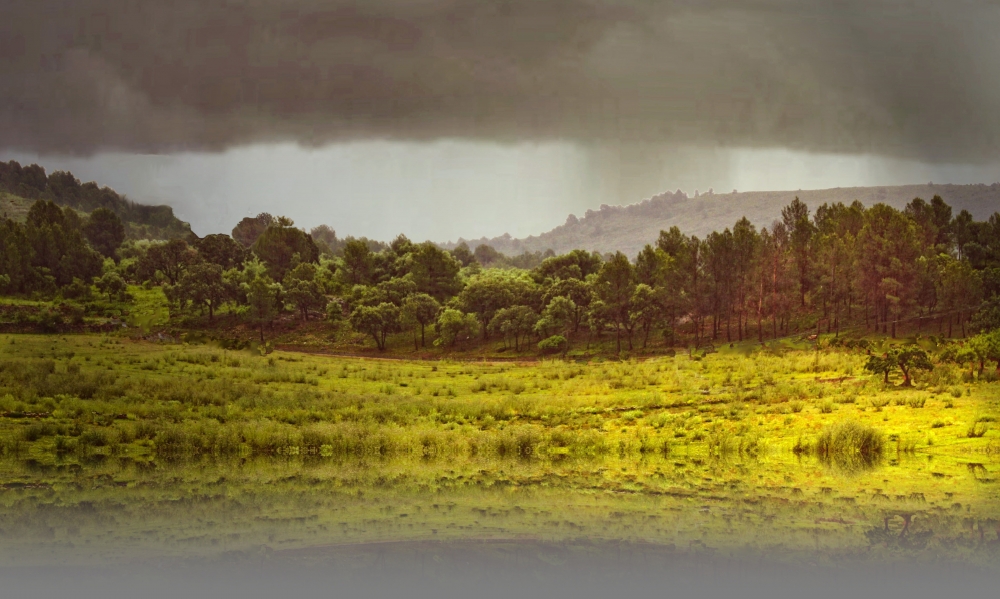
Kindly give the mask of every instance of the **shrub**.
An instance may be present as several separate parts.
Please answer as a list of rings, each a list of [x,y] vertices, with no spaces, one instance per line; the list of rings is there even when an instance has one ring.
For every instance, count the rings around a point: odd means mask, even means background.
[[[886,397],[880,396],[876,396],[878,397],[873,397],[869,400],[871,405],[876,411],[880,411],[890,403],[890,399]]]
[[[543,340],[538,343],[538,347],[541,352],[545,354],[554,354],[564,352],[569,344],[566,338],[560,335],[554,335]]]
[[[967,438],[980,438],[984,436],[989,430],[989,426],[985,422],[977,421],[972,424],[967,430]]]
[[[847,421],[825,428],[818,438],[815,447],[816,454],[822,459],[829,460],[847,468],[870,465],[874,464],[881,456],[884,450],[885,443],[884,436],[881,432],[873,427],[852,421]]]

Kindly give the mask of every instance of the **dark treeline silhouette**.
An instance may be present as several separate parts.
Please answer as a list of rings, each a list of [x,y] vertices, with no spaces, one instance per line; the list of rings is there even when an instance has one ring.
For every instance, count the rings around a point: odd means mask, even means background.
[[[161,239],[186,238],[192,234],[189,225],[177,219],[170,206],[137,204],[107,187],[100,187],[94,182],[82,183],[69,172],[57,171],[47,175],[43,167],[35,164],[22,166],[17,161],[0,162],[0,191],[31,200],[50,200],[61,206],[65,206],[88,213],[100,208],[112,211],[126,226],[127,237],[135,239]]]
[[[93,284],[110,297],[128,283],[162,285],[175,315],[205,315],[211,322],[220,308],[259,329],[262,340],[268,324],[288,312],[306,320],[326,319],[369,336],[382,351],[396,334],[407,332],[416,348],[432,343],[454,348],[491,341],[517,351],[533,345],[546,352],[565,352],[571,344],[613,335],[615,350],[769,339],[804,333],[872,332],[893,336],[923,331],[953,338],[1000,327],[1000,213],[981,223],[964,210],[956,216],[940,196],[928,201],[916,198],[901,211],[883,204],[823,204],[813,214],[798,198],[786,206],[772,225],[758,229],[745,218],[700,240],[671,227],[631,259],[621,252],[603,255],[578,249],[562,255],[537,252],[508,258],[486,245],[446,250],[431,242],[415,243],[401,235],[388,244],[365,239],[341,238],[327,225],[304,232],[286,218],[262,214],[239,222],[231,234],[157,243],[124,241],[120,222],[110,210],[96,210],[86,219],[51,202],[37,201],[24,225],[6,219],[0,226],[0,280],[6,293],[55,294]]]

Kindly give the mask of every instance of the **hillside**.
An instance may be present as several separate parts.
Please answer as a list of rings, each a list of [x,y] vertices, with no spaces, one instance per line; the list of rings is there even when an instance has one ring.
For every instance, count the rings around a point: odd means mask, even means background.
[[[826,203],[860,201],[867,206],[882,202],[900,209],[914,198],[920,197],[928,200],[939,194],[957,213],[965,208],[978,219],[985,219],[1000,209],[1000,184],[989,185],[940,185],[930,184],[887,187],[862,187],[819,190],[743,192],[724,194],[709,193],[691,198],[682,192],[665,193],[639,203],[626,206],[601,206],[600,211],[588,210],[583,217],[569,216],[565,224],[540,235],[519,239],[506,235],[490,239],[464,240],[444,245],[451,248],[463,241],[473,248],[484,243],[508,255],[552,249],[558,254],[578,248],[603,252],[622,251],[634,256],[645,244],[654,242],[661,230],[676,226],[686,233],[700,236],[729,227],[744,215],[758,227],[767,226],[780,216],[780,210],[797,196],[812,209]]]
[[[15,161],[0,162],[0,217],[23,221],[32,203],[40,199],[53,201],[62,206],[67,206],[82,213],[89,213],[98,208],[106,208],[117,214],[125,225],[127,237],[131,239],[163,239],[186,238],[193,234],[189,224],[176,218],[170,206],[137,204],[107,187],[100,187],[94,182],[82,183],[70,173],[58,171],[46,176],[45,170],[37,165],[22,166]]]

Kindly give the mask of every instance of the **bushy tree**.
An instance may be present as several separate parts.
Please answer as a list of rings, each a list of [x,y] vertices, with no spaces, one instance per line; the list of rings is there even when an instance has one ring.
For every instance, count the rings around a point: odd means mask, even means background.
[[[200,308],[207,309],[210,321],[214,320],[214,314],[222,304],[234,298],[234,290],[232,284],[224,278],[222,266],[207,262],[199,262],[192,265],[184,271],[177,284],[166,288],[167,294],[181,305],[190,303]]]
[[[239,243],[245,248],[250,248],[265,230],[276,222],[276,219],[271,215],[267,213],[261,213],[254,217],[247,217],[243,219],[236,225],[232,231],[232,238]]]
[[[437,318],[441,310],[441,306],[434,298],[427,294],[423,293],[415,293],[407,296],[402,305],[402,312],[406,319],[420,328],[420,344],[422,347],[426,346],[425,335],[425,330],[426,326],[433,324]]]
[[[370,285],[373,281],[372,272],[374,267],[372,253],[367,244],[361,240],[351,239],[343,246],[343,266],[338,272],[347,286],[362,285]]]
[[[459,273],[463,265],[448,252],[442,250],[432,243],[428,242],[414,247],[410,253],[409,271],[419,292],[428,294],[439,301],[443,301],[455,295],[461,290],[462,284]]]
[[[898,369],[902,372],[904,378],[902,386],[907,387],[912,386],[912,373],[916,370],[932,370],[934,366],[925,350],[915,347],[908,347],[904,348],[892,348],[880,356],[876,354],[870,356],[865,366],[866,370],[876,374],[882,374],[884,383],[888,384],[890,373]]]
[[[98,208],[91,213],[83,228],[84,234],[92,247],[106,257],[116,257],[116,251],[125,239],[126,235],[124,225],[119,217],[113,212],[105,208]]]
[[[285,295],[288,301],[295,305],[303,319],[307,321],[310,311],[324,312],[328,301],[321,283],[317,281],[318,268],[312,263],[301,263],[286,274],[283,283]]]
[[[540,337],[548,337],[556,334],[568,335],[578,327],[579,309],[573,300],[563,296],[558,296],[551,299],[536,324],[535,331]]]
[[[280,301],[282,289],[280,285],[273,282],[265,273],[256,273],[253,277],[243,284],[243,291],[246,297],[247,313],[251,321],[258,324],[261,344],[265,343],[264,329],[265,325],[270,324],[279,312],[281,305]]]
[[[280,216],[275,223],[265,229],[251,246],[252,251],[267,267],[269,276],[274,280],[279,281],[283,279],[287,272],[301,263],[319,263],[319,250],[312,238],[302,230],[295,228],[292,221]]]
[[[629,349],[632,350],[632,332],[634,324],[631,315],[631,302],[636,286],[634,269],[631,263],[623,253],[617,252],[608,261],[603,264],[598,276],[596,290],[602,301],[606,313],[615,326],[617,351],[621,353],[621,330],[625,329],[627,333]]]
[[[224,270],[236,268],[241,269],[247,257],[247,252],[245,248],[231,237],[223,234],[210,234],[195,242],[194,246],[200,258],[206,262],[218,265]]]
[[[540,317],[529,307],[521,305],[516,305],[511,307],[498,310],[488,325],[492,334],[502,334],[506,346],[507,338],[513,338],[515,350],[520,351],[520,341],[532,333]]]
[[[175,285],[180,279],[183,273],[189,266],[198,262],[198,253],[183,240],[176,239],[161,243],[153,244],[146,251],[139,260],[137,266],[137,276],[143,281],[155,281],[159,272],[170,285]]]
[[[463,313],[459,310],[449,308],[442,311],[436,323],[438,337],[435,341],[435,345],[455,346],[457,344],[474,338],[478,333],[479,324],[475,315]]]
[[[384,351],[386,347],[386,340],[388,335],[398,331],[400,327],[400,310],[396,305],[386,302],[373,306],[360,305],[351,312],[350,320],[352,327],[357,331],[369,334],[373,337],[379,351]]]
[[[127,285],[123,278],[114,270],[108,270],[99,278],[95,280],[95,285],[100,293],[107,295],[110,302],[116,299],[123,300],[127,289]]]

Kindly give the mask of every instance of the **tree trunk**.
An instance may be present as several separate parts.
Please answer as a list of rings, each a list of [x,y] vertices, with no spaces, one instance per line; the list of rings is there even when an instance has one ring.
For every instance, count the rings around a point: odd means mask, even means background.
[[[425,347],[426,346],[425,341],[425,327],[424,323],[420,323],[420,327],[421,333],[420,339],[421,347]]]

